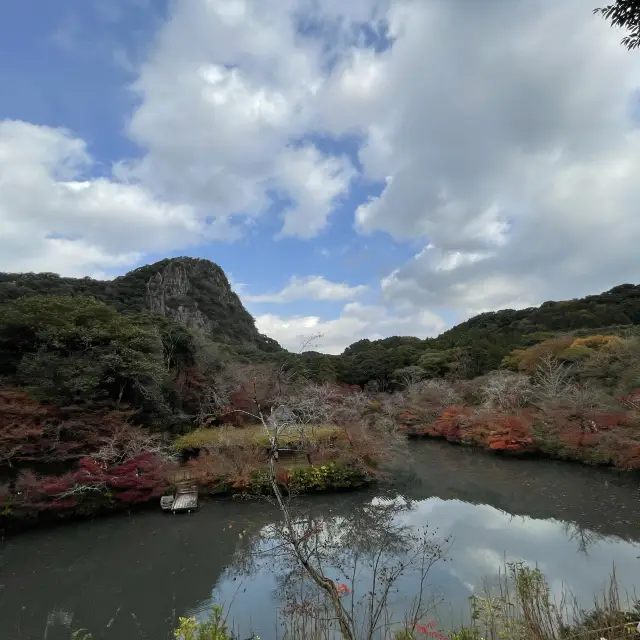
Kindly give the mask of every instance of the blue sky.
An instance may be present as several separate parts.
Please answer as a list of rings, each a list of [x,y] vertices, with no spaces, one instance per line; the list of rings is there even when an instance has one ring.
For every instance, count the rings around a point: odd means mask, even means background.
[[[465,2],[440,3],[433,0],[355,0],[351,3],[305,0],[60,0],[30,0],[5,6],[0,27],[0,267],[4,271],[52,271],[75,276],[109,277],[167,256],[187,255],[208,258],[222,265],[261,329],[292,349],[308,333],[324,333],[319,349],[336,353],[355,340],[396,335],[435,335],[454,323],[481,311],[579,296],[637,280],[639,134],[637,114],[640,58],[619,46],[620,35],[576,0],[564,3],[488,0],[480,15]],[[615,251],[602,247],[603,235],[613,236]]]

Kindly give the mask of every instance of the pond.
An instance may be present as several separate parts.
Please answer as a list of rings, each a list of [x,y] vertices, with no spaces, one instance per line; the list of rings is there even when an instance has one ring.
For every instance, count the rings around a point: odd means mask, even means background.
[[[203,614],[214,601],[230,607],[230,615],[245,634],[253,629],[265,640],[277,638],[277,610],[281,603],[279,574],[272,562],[257,562],[248,573],[237,563],[259,544],[259,532],[280,520],[278,510],[266,502],[223,500],[206,502],[198,514],[175,516],[152,510],[30,532],[3,541],[0,551],[0,637],[4,640],[69,640],[71,628],[89,629],[95,640],[167,640],[177,616]],[[492,581],[506,560],[521,560],[543,569],[555,593],[565,585],[586,605],[606,583],[614,565],[620,586],[628,590],[640,582],[640,521],[638,509],[639,478],[547,460],[514,460],[435,441],[412,441],[405,469],[391,485],[357,492],[300,498],[295,501],[318,517],[344,524],[364,505],[399,496],[412,502],[412,508],[400,516],[413,527],[427,526],[452,539],[447,562],[437,564],[429,575],[429,587],[443,602],[437,611],[444,626],[466,614],[468,598],[484,577]],[[417,586],[408,579],[400,583],[401,595],[411,596]]]

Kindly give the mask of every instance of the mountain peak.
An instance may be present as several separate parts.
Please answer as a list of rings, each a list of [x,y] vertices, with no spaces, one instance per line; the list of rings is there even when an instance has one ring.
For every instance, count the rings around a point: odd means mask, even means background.
[[[281,350],[277,342],[259,333],[254,320],[233,290],[223,269],[215,263],[206,259],[186,257],[176,257],[141,266],[111,281],[101,281],[88,278],[64,278],[51,273],[35,274],[0,274],[0,302],[26,295],[83,295],[92,296],[116,307],[118,311],[125,313],[147,312],[167,318],[189,328],[201,329],[214,341],[223,343],[251,345],[268,352]]]

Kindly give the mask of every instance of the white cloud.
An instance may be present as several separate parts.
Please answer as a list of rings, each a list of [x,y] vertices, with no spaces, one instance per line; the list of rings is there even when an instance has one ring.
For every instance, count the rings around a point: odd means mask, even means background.
[[[252,1],[210,2],[191,0],[174,4],[171,16],[157,37],[156,44],[133,87],[140,101],[128,127],[129,134],[146,152],[140,160],[121,164],[118,175],[135,177],[167,199],[188,202],[226,220],[238,215],[259,216],[271,206],[273,192],[291,204],[284,212],[280,236],[312,237],[325,227],[336,200],[347,192],[354,171],[347,157],[323,154],[308,141],[299,146],[308,134],[316,131],[317,97],[326,82],[325,64],[327,55],[319,39],[299,35],[299,19],[310,16],[301,9],[311,10],[313,4],[288,0],[276,3]],[[360,14],[368,3],[350,9]]]
[[[281,167],[282,183],[285,187],[287,195],[294,200],[295,206],[284,211],[284,223],[280,233],[281,236],[296,236],[303,239],[313,238],[327,225],[327,219],[337,199],[348,191],[349,182],[355,173],[347,159],[335,157],[323,157],[313,146],[300,149],[290,150],[283,155]]]
[[[383,289],[388,300],[405,300],[417,306],[454,306],[463,314],[506,305],[524,306],[551,298],[575,297],[637,279],[640,272],[640,217],[636,214],[640,193],[640,132],[630,118],[629,98],[640,86],[640,59],[619,45],[620,34],[578,0],[559,3],[490,0],[480,3],[409,0],[393,3],[388,15],[395,40],[392,48],[380,54],[357,54],[342,63],[342,73],[334,78],[323,112],[327,125],[336,131],[360,130],[366,137],[360,156],[366,176],[386,183],[381,196],[364,203],[356,210],[356,227],[363,234],[381,230],[399,239],[421,239],[435,248],[420,253],[384,280]]]
[[[138,185],[121,183],[107,178],[86,179],[85,172],[92,168],[92,160],[83,141],[64,130],[34,125],[18,121],[0,121],[0,271],[55,271],[65,275],[97,275],[105,268],[125,268],[137,262],[144,253],[182,247],[196,240],[214,237],[218,229],[198,219],[191,207],[171,205],[158,199]]]
[[[560,2],[396,0],[315,1],[311,0],[185,0],[173,5],[131,87],[138,100],[126,129],[142,156],[118,162],[113,176],[89,177],[96,168],[83,141],[65,131],[16,122],[0,123],[0,270],[46,269],[79,276],[128,267],[150,253],[241,235],[256,217],[270,213],[283,219],[278,235],[308,240],[329,226],[333,209],[348,193],[356,170],[345,156],[329,153],[319,141],[353,132],[363,136],[359,154],[363,178],[382,182],[382,194],[354,205],[354,225],[360,234],[381,233],[426,246],[381,282],[386,311],[376,305],[372,321],[347,308],[339,319],[261,317],[277,331],[288,321],[295,332],[309,324],[326,326],[332,350],[361,337],[423,330],[419,310],[448,307],[463,315],[506,306],[528,306],[550,298],[573,297],[639,278],[640,130],[630,120],[629,97],[640,85],[640,58],[619,45],[620,34],[578,0]],[[379,33],[386,18],[393,46],[377,54],[368,44],[361,22],[368,22],[368,32]],[[293,281],[269,299],[297,299],[302,285]],[[283,211],[272,206],[274,195],[291,205]],[[409,310],[400,318],[392,310],[400,302]],[[316,297],[331,283],[316,281]],[[323,241],[329,255],[338,250]]]
[[[292,276],[287,284],[281,291],[272,294],[252,295],[245,295],[244,299],[251,302],[282,303],[299,300],[336,301],[352,299],[366,292],[368,287],[364,285],[351,286],[345,283],[330,282],[322,276],[315,275],[306,277]]]
[[[604,537],[584,526],[580,527],[571,522],[512,515],[487,504],[478,505],[456,500],[431,499],[415,502],[412,511],[400,517],[409,525],[415,527],[437,527],[439,531],[445,531],[454,542],[450,568],[462,582],[481,590],[483,579],[493,584],[498,578],[499,571],[504,571],[504,563],[521,561],[532,567],[539,566],[550,583],[554,598],[561,595],[554,587],[563,583],[580,602],[589,603],[611,572],[613,562],[622,569],[618,577],[622,584],[634,584],[634,562],[638,556],[636,544],[611,536]],[[576,532],[592,539],[588,552],[588,562],[577,553]]]
[[[338,318],[330,320],[323,320],[316,316],[298,316],[285,318],[270,314],[256,316],[256,324],[259,330],[275,339],[284,347],[293,351],[298,351],[306,338],[318,334],[322,335],[313,348],[324,353],[339,354],[349,345],[363,338],[376,339],[396,335],[409,335],[423,337],[437,336],[445,327],[444,320],[431,312],[425,311],[399,315],[389,312],[385,307],[374,305],[364,305],[354,302],[346,305]]]

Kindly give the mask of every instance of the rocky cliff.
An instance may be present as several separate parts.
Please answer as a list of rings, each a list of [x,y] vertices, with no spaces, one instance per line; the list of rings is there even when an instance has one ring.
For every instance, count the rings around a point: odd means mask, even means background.
[[[0,302],[25,295],[90,295],[116,307],[121,312],[147,312],[166,317],[186,327],[202,329],[214,341],[231,344],[252,345],[264,351],[276,351],[280,349],[277,342],[257,332],[253,318],[244,307],[232,288],[223,270],[216,264],[208,260],[184,257],[163,260],[150,265],[145,265],[111,281],[100,281],[87,278],[63,278],[53,273],[29,274],[0,273]]]

